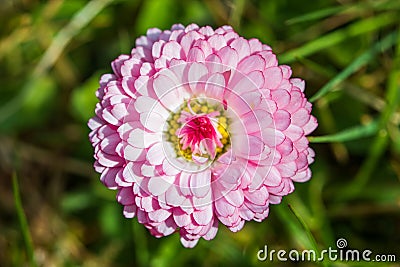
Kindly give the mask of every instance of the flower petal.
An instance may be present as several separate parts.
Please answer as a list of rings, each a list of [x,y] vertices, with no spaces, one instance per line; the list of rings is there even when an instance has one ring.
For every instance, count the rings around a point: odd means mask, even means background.
[[[205,170],[191,175],[190,180],[190,189],[196,197],[201,198],[206,196],[207,194],[211,189],[211,171],[209,170]]]
[[[161,132],[163,129],[166,122],[165,118],[160,114],[153,111],[154,112],[142,113],[140,115],[140,120],[143,126],[149,130],[153,132]]]
[[[153,85],[154,91],[157,96],[159,100],[167,109],[171,110],[175,110],[178,106],[181,99],[179,94],[177,88],[179,85],[173,81],[174,80],[163,74],[162,73],[154,78]]]
[[[159,177],[151,177],[149,180],[148,185],[148,189],[150,193],[156,196],[157,196],[164,193],[170,188],[173,183],[175,179],[175,176],[161,176]]]
[[[161,134],[159,133],[150,133],[138,128],[136,128],[130,132],[128,140],[128,144],[138,148],[147,148],[153,144],[157,142],[161,142],[162,138]]]
[[[206,209],[196,211],[193,213],[193,217],[196,222],[200,225],[205,225],[209,224],[213,217],[213,212],[211,204],[204,208]]]
[[[207,96],[217,100],[222,100],[225,89],[225,79],[223,75],[219,73],[215,73],[209,77],[205,85],[205,92]]]
[[[159,142],[150,147],[151,148],[147,151],[147,155],[146,156],[148,161],[153,165],[159,165],[163,163],[165,157],[164,154],[163,146],[161,142]]]
[[[201,82],[205,82],[207,78],[208,71],[207,67],[203,64],[201,63],[195,62],[190,65],[188,72],[188,82],[190,87],[195,95],[201,92],[204,92],[204,89],[201,89],[205,86],[199,86],[200,81]]]
[[[278,67],[269,67],[271,68],[267,68],[263,73],[265,78],[265,82],[264,87],[270,89],[274,89],[278,87],[280,85],[283,78],[283,74],[280,68]]]

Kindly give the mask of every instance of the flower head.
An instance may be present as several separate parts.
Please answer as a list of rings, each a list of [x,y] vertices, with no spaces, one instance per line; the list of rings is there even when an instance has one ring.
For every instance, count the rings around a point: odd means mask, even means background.
[[[291,77],[291,67],[279,65],[270,47],[254,39],[247,40],[241,37],[227,25],[215,30],[207,26],[201,28],[193,24],[188,26],[175,25],[169,30],[149,29],[146,36],[138,38],[130,55],[121,55],[112,63],[113,73],[102,76],[97,94],[99,101],[96,107],[96,114],[88,123],[91,130],[90,139],[95,150],[95,170],[101,173],[101,180],[108,188],[118,190],[117,199],[124,207],[124,215],[129,218],[137,217],[138,221],[146,226],[154,236],[160,237],[179,232],[182,244],[187,247],[194,247],[201,237],[207,240],[214,238],[220,222],[234,232],[241,230],[246,220],[262,221],[268,216],[269,204],[278,204],[281,198],[294,190],[293,182],[307,181],[311,175],[308,165],[313,161],[314,152],[309,148],[306,136],[317,127],[316,119],[311,115],[311,105],[304,96],[304,81]]]

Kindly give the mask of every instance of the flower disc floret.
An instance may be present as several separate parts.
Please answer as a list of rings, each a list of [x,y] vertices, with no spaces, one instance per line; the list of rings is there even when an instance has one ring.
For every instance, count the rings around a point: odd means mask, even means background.
[[[200,100],[191,100],[181,105],[177,112],[171,113],[170,118],[167,120],[168,126],[165,132],[167,140],[172,143],[175,149],[177,157],[181,156],[189,161],[199,164],[203,164],[216,159],[228,149],[230,143],[229,134],[227,127],[227,119],[223,114],[223,110],[217,112],[218,108]]]

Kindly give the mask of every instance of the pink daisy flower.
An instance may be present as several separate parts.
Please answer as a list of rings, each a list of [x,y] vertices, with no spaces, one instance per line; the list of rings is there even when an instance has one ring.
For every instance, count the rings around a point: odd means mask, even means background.
[[[210,26],[202,27],[193,24],[188,26],[175,25],[169,30],[149,29],[146,36],[139,37],[130,55],[121,55],[112,63],[113,73],[102,76],[97,94],[99,101],[96,107],[96,114],[88,123],[91,130],[90,139],[95,151],[95,170],[101,173],[101,180],[107,187],[118,191],[117,199],[124,207],[124,215],[128,218],[136,217],[156,238],[179,232],[184,247],[194,247],[200,238],[208,240],[215,238],[220,222],[234,232],[239,231],[246,221],[254,220],[260,222],[268,216],[269,205],[280,203],[281,198],[294,190],[293,182],[306,182],[311,176],[309,165],[313,160],[314,152],[308,145],[307,135],[317,127],[316,119],[310,115],[311,105],[304,96],[304,81],[291,77],[291,67],[278,64],[276,57],[268,46],[255,39],[245,40],[227,25],[214,30]]]

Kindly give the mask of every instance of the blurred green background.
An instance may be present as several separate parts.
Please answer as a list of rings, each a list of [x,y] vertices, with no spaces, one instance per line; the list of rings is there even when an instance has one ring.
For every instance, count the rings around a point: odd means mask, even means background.
[[[280,266],[284,263],[257,260],[257,251],[267,245],[271,249],[320,249],[335,248],[337,238],[346,238],[349,248],[373,250],[373,254],[396,254],[397,263],[382,263],[381,266],[400,266],[400,111],[399,106],[400,84],[400,0],[311,0],[307,1],[289,0],[250,1],[240,0],[125,0],[97,0],[89,1],[67,0],[40,1],[36,0],[0,0],[0,266]],[[122,208],[115,200],[115,192],[104,188],[92,167],[93,160],[86,122],[94,113],[95,95],[100,75],[111,72],[110,62],[122,53],[129,53],[137,37],[144,34],[149,27],[169,28],[173,23],[194,23],[216,27],[230,23],[243,37],[254,37],[271,46],[282,64],[291,64],[295,76],[306,80],[306,95],[313,101],[314,113],[320,124],[309,140],[316,153],[312,180],[303,184],[296,184],[296,190],[279,205],[271,206],[269,218],[261,223],[248,222],[240,233],[232,233],[221,226],[216,238],[210,242],[202,240],[193,250],[181,247],[178,235],[157,239],[151,236],[143,226],[122,216]],[[377,266],[377,262],[315,262],[285,263],[300,266]]]

